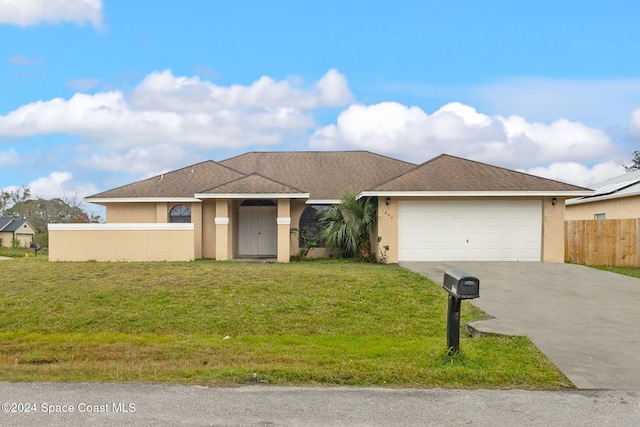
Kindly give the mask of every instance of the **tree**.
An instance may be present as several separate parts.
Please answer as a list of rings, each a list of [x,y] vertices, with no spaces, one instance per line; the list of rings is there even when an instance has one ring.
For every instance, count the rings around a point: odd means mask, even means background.
[[[10,208],[5,211],[5,216],[12,218],[27,220],[40,232],[45,232],[49,223],[90,223],[91,219],[88,214],[78,207],[71,206],[59,198],[49,200],[41,199],[32,199],[23,201],[16,203]]]
[[[640,170],[640,151],[635,151],[631,154],[633,154],[632,164],[629,166],[624,166],[626,171],[629,172]]]
[[[0,190],[0,217],[3,217],[5,215],[5,211],[12,205],[28,200],[31,196],[31,189],[27,186],[23,186],[15,190],[9,191]]]
[[[372,257],[371,246],[371,240],[375,227],[377,215],[377,198],[364,198],[358,199],[356,191],[352,189],[344,194],[339,204],[325,211],[321,215],[320,220],[324,227],[322,237],[325,247],[337,250],[342,256],[351,257],[360,257],[368,261]]]

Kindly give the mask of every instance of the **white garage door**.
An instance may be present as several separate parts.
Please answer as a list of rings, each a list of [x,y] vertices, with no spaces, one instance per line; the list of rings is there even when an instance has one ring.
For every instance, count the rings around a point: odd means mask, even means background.
[[[399,202],[399,261],[541,261],[542,209],[541,201],[534,200],[491,201],[487,200],[460,200],[456,201],[411,201]]]

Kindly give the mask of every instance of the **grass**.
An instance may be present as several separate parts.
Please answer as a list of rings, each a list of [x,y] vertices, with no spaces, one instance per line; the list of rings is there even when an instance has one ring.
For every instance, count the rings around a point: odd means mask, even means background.
[[[255,383],[419,387],[466,387],[548,389],[572,387],[571,383],[524,337],[461,338],[461,354],[446,356],[446,293],[432,281],[395,266],[331,262],[276,264],[243,264],[228,262],[202,261],[180,263],[50,263],[42,256],[0,261],[0,381],[124,381],[167,382],[215,385]],[[483,314],[465,301],[462,310],[462,324]]]
[[[34,249],[28,248],[18,248],[4,247],[0,246],[0,256],[6,257],[17,258],[26,257],[26,256],[30,257],[35,255]],[[40,256],[44,254],[40,253],[37,255]]]
[[[615,267],[595,266],[592,267],[595,268],[615,273],[629,276],[637,278],[640,278],[640,268],[636,267]]]

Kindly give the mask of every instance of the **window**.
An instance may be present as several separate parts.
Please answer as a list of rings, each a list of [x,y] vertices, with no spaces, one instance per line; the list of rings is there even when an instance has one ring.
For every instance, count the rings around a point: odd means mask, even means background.
[[[598,213],[600,214],[595,214],[595,220],[605,220],[606,218],[606,214],[604,213]]]
[[[169,217],[169,223],[191,223],[191,212],[189,208],[185,205],[176,205],[170,210]]]
[[[321,241],[320,234],[322,231],[322,226],[320,225],[318,220],[321,213],[331,207],[328,205],[309,205],[303,212],[300,218],[299,225],[299,247],[305,247],[309,241],[315,239],[315,244],[311,245],[314,247],[323,247],[323,242]]]

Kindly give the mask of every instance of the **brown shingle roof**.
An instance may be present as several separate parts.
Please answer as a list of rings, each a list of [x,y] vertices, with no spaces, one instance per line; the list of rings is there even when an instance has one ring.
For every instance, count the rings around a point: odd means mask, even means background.
[[[443,154],[418,166],[410,163],[364,151],[340,151],[336,152],[251,152],[219,162],[207,161],[100,193],[89,197],[94,199],[158,197],[192,197],[196,194],[277,194],[310,193],[310,200],[339,200],[345,191],[352,188],[358,192],[365,191],[582,191],[588,189],[523,173]]]
[[[474,161],[443,154],[377,187],[373,191],[582,191],[587,189],[572,185]]]
[[[240,173],[213,161],[206,161],[144,180],[136,182],[91,196],[90,198],[125,198],[148,197],[193,197],[195,194],[245,176]]]
[[[320,200],[325,199],[340,199],[345,191],[352,188],[359,192],[365,190],[370,189],[416,167],[414,164],[365,151],[310,152],[309,150],[298,152],[251,152],[219,162],[233,169],[248,174],[257,173],[291,187],[310,193],[310,199]]]
[[[255,173],[221,185],[206,191],[202,194],[300,194],[305,192],[275,181]]]

